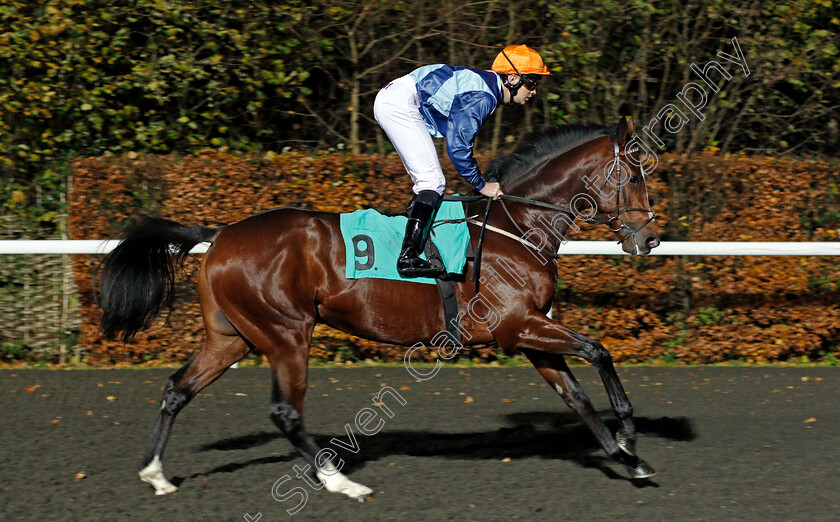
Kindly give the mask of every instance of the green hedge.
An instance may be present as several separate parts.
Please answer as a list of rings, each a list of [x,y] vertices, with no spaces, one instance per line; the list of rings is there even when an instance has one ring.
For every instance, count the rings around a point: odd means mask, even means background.
[[[752,72],[746,78],[731,64],[736,77],[708,101],[703,122],[692,121],[682,133],[665,140],[672,152],[697,153],[709,145],[726,151],[837,153],[838,141],[840,6],[821,0],[743,4],[712,0],[632,1],[598,0],[584,4],[538,0],[515,3],[473,4],[468,10],[456,2],[385,0],[366,2],[327,0],[273,2],[52,0],[43,2],[1,0],[0,11],[0,203],[8,213],[55,228],[67,183],[66,163],[75,157],[151,153],[190,153],[206,147],[243,151],[344,147],[353,151],[385,151],[389,145],[370,115],[373,98],[381,85],[421,64],[443,62],[487,68],[503,44],[521,41],[541,50],[553,74],[527,109],[505,107],[492,129],[482,133],[477,146],[494,153],[521,130],[558,122],[579,121],[612,122],[621,111],[645,125],[694,78],[688,66],[716,59],[719,51],[732,53],[731,38],[737,37]]]

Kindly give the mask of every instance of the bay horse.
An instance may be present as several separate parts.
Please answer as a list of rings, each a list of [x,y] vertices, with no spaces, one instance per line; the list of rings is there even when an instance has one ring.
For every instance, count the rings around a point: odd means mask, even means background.
[[[345,249],[337,214],[280,207],[219,228],[188,226],[159,218],[147,218],[127,230],[121,243],[103,259],[96,292],[104,312],[100,329],[108,339],[117,336],[128,342],[172,302],[175,275],[191,248],[201,242],[212,242],[201,264],[197,288],[207,337],[200,352],[169,377],[139,474],[160,496],[178,490],[164,476],[161,459],[176,415],[196,395],[255,347],[268,358],[272,373],[270,416],[328,490],[361,500],[373,490],[346,478],[324,454],[304,428],[303,405],[307,385],[310,344],[314,326],[320,322],[364,339],[406,346],[429,342],[445,322],[439,293],[435,285],[377,279],[348,280],[345,276]],[[608,225],[628,254],[647,254],[659,244],[641,162],[625,161],[633,125],[622,117],[616,127],[574,125],[532,135],[515,153],[493,160],[485,177],[500,180],[506,195],[491,206],[486,199],[465,203],[466,216],[485,215],[487,228],[482,247],[483,285],[454,281],[457,301],[463,305],[481,296],[485,306],[497,309],[497,320],[490,325],[485,314],[466,314],[459,318],[465,346],[490,343],[521,350],[561,398],[585,421],[608,456],[626,466],[631,480],[648,478],[656,472],[635,453],[636,434],[631,407],[608,352],[600,342],[571,330],[549,317],[558,277],[556,254],[575,218]],[[567,365],[564,356],[579,357],[597,367],[620,425],[614,438]],[[471,244],[476,248],[481,221],[470,219]],[[493,274],[508,273],[511,277],[490,279]],[[419,316],[408,312],[426,310]]]

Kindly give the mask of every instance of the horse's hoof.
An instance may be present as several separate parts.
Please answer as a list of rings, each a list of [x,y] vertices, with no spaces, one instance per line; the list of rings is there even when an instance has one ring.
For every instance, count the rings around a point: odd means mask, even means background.
[[[649,465],[645,462],[640,460],[636,466],[632,468],[629,468],[631,479],[636,480],[646,479],[651,477],[655,475],[656,471]]]
[[[160,496],[174,493],[178,491],[178,488],[174,486],[170,486],[172,487],[166,487],[162,489],[156,489],[155,494],[156,496]]]

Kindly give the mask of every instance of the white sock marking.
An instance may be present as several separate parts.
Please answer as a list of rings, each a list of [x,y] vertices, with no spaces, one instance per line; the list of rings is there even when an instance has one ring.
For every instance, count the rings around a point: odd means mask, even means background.
[[[321,473],[320,471],[316,472],[316,476],[324,485],[329,492],[340,493],[352,498],[356,498],[360,501],[364,501],[365,496],[373,493],[372,489],[349,480],[346,476],[336,470],[332,464],[328,464],[322,469],[330,474]]]
[[[155,488],[155,495],[163,495],[173,493],[178,489],[166,479],[163,473],[162,463],[157,456],[152,461],[152,462],[139,472],[140,479],[150,484]]]

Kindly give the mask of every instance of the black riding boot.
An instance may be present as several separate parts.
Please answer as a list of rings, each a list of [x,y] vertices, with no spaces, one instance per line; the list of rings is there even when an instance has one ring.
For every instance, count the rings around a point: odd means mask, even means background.
[[[444,274],[445,270],[419,257],[424,248],[425,243],[427,239],[440,197],[435,191],[425,190],[416,195],[408,207],[408,219],[405,236],[397,263],[397,268],[400,275],[404,277],[437,277]]]

